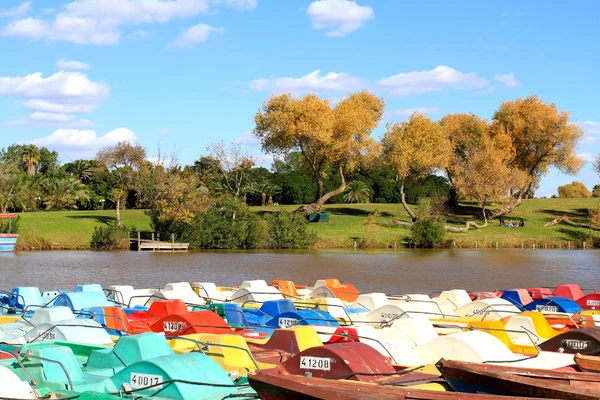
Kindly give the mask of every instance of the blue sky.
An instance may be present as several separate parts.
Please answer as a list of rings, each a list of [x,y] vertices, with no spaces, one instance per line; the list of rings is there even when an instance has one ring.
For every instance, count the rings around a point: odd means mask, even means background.
[[[60,151],[62,161],[94,155],[97,149],[120,140],[139,141],[153,154],[159,145],[164,152],[177,151],[183,164],[196,160],[212,141],[243,142],[253,154],[260,154],[260,148],[251,135],[254,114],[270,93],[291,92],[297,95],[313,92],[334,101],[354,90],[369,89],[386,99],[386,122],[403,120],[416,108],[439,120],[445,113],[472,112],[489,120],[500,103],[533,93],[567,111],[586,132],[577,152],[587,161],[600,152],[600,79],[597,72],[600,61],[600,3],[594,0],[565,3],[541,1],[485,1],[439,2],[318,0],[78,0],[67,1],[39,0],[26,1],[0,0],[0,148],[16,142],[31,142]],[[546,197],[556,192],[556,187],[577,178],[591,188],[600,180],[588,164],[576,178],[552,172],[544,178],[536,195]],[[263,155],[260,162],[268,164],[270,159]],[[383,132],[383,122],[376,135]]]

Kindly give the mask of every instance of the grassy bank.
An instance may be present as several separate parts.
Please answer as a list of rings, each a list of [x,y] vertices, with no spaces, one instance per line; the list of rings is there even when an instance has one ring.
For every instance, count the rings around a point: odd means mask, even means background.
[[[517,220],[521,218],[525,219],[525,227],[517,229],[498,226],[498,220],[491,221],[487,228],[460,234],[448,234],[448,241],[458,247],[495,247],[497,242],[499,247],[532,247],[565,248],[570,241],[572,248],[581,247],[584,240],[587,247],[600,247],[600,233],[561,224],[550,227],[542,226],[557,216],[567,216],[575,222],[588,222],[588,209],[598,206],[598,199],[530,199],[524,201],[509,217]],[[319,236],[316,248],[352,248],[355,241],[359,247],[392,247],[395,241],[399,248],[410,231],[405,227],[384,227],[363,223],[371,212],[377,210],[378,216],[377,221],[396,219],[410,221],[401,204],[337,204],[325,206],[325,211],[330,212],[330,222],[311,224]],[[94,226],[100,226],[114,221],[114,209],[105,211],[83,211],[39,212],[22,214],[20,248],[24,250],[31,249],[88,249]],[[468,204],[464,204],[450,211],[447,223],[454,226],[464,226],[465,221],[477,218],[478,209]],[[141,210],[127,210],[122,212],[124,224],[143,230],[150,230],[150,218]],[[276,207],[252,207],[255,212],[262,213],[279,210],[293,211],[298,206],[278,206]]]

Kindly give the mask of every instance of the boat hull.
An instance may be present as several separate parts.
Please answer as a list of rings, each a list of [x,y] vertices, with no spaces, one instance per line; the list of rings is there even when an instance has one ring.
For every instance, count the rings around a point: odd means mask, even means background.
[[[0,234],[0,252],[13,252],[15,248],[19,235],[17,234]]]

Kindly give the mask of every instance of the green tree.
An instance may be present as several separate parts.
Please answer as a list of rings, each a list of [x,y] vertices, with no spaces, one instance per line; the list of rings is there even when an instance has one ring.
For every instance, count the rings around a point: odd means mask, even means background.
[[[75,177],[80,183],[84,183],[88,182],[91,178],[95,166],[95,162],[90,160],[85,160],[79,159],[65,165],[65,171],[70,175]]]
[[[368,203],[370,200],[371,190],[365,182],[359,180],[355,180],[348,183],[345,194],[343,198],[346,203]]]
[[[79,199],[88,197],[87,191],[84,188],[76,179],[71,178],[69,179],[54,179],[48,180],[43,184],[44,198],[44,203],[47,209],[53,209],[58,210],[76,208],[76,204]]]
[[[29,177],[33,177],[39,164],[41,156],[40,151],[35,145],[30,144],[25,146],[23,150],[22,157],[21,161],[25,164],[27,173]]]
[[[120,142],[115,145],[101,150],[97,152],[96,159],[98,164],[97,169],[110,171],[112,178],[112,188],[110,194],[116,205],[116,221],[118,229],[122,227],[121,214],[120,215],[121,208],[125,206],[125,200],[129,190],[135,188],[135,180],[136,175],[144,173],[148,166],[146,159],[146,150],[140,145],[135,145],[128,142]]]
[[[600,198],[600,185],[596,185],[593,187],[592,196],[592,197],[596,198]]]

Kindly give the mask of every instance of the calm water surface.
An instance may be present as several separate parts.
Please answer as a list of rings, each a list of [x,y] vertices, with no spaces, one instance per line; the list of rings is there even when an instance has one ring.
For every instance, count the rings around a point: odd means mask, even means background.
[[[352,282],[363,292],[377,291],[392,294],[408,293],[426,289],[464,288],[470,290],[487,290],[503,288],[541,286],[555,286],[562,283],[577,283],[583,287],[600,289],[600,250],[503,250],[452,250],[430,251],[407,250],[347,251],[306,251],[272,252],[263,251],[235,252],[159,253],[115,252],[58,252],[0,253],[0,267],[3,272],[0,289],[8,290],[15,286],[37,286],[44,290],[55,289],[70,289],[78,283],[100,283],[105,287],[112,284],[129,284],[137,288],[162,287],[168,282],[189,281],[210,281],[222,285],[235,285],[246,279],[290,279],[299,284],[306,284],[317,279],[333,277]]]

